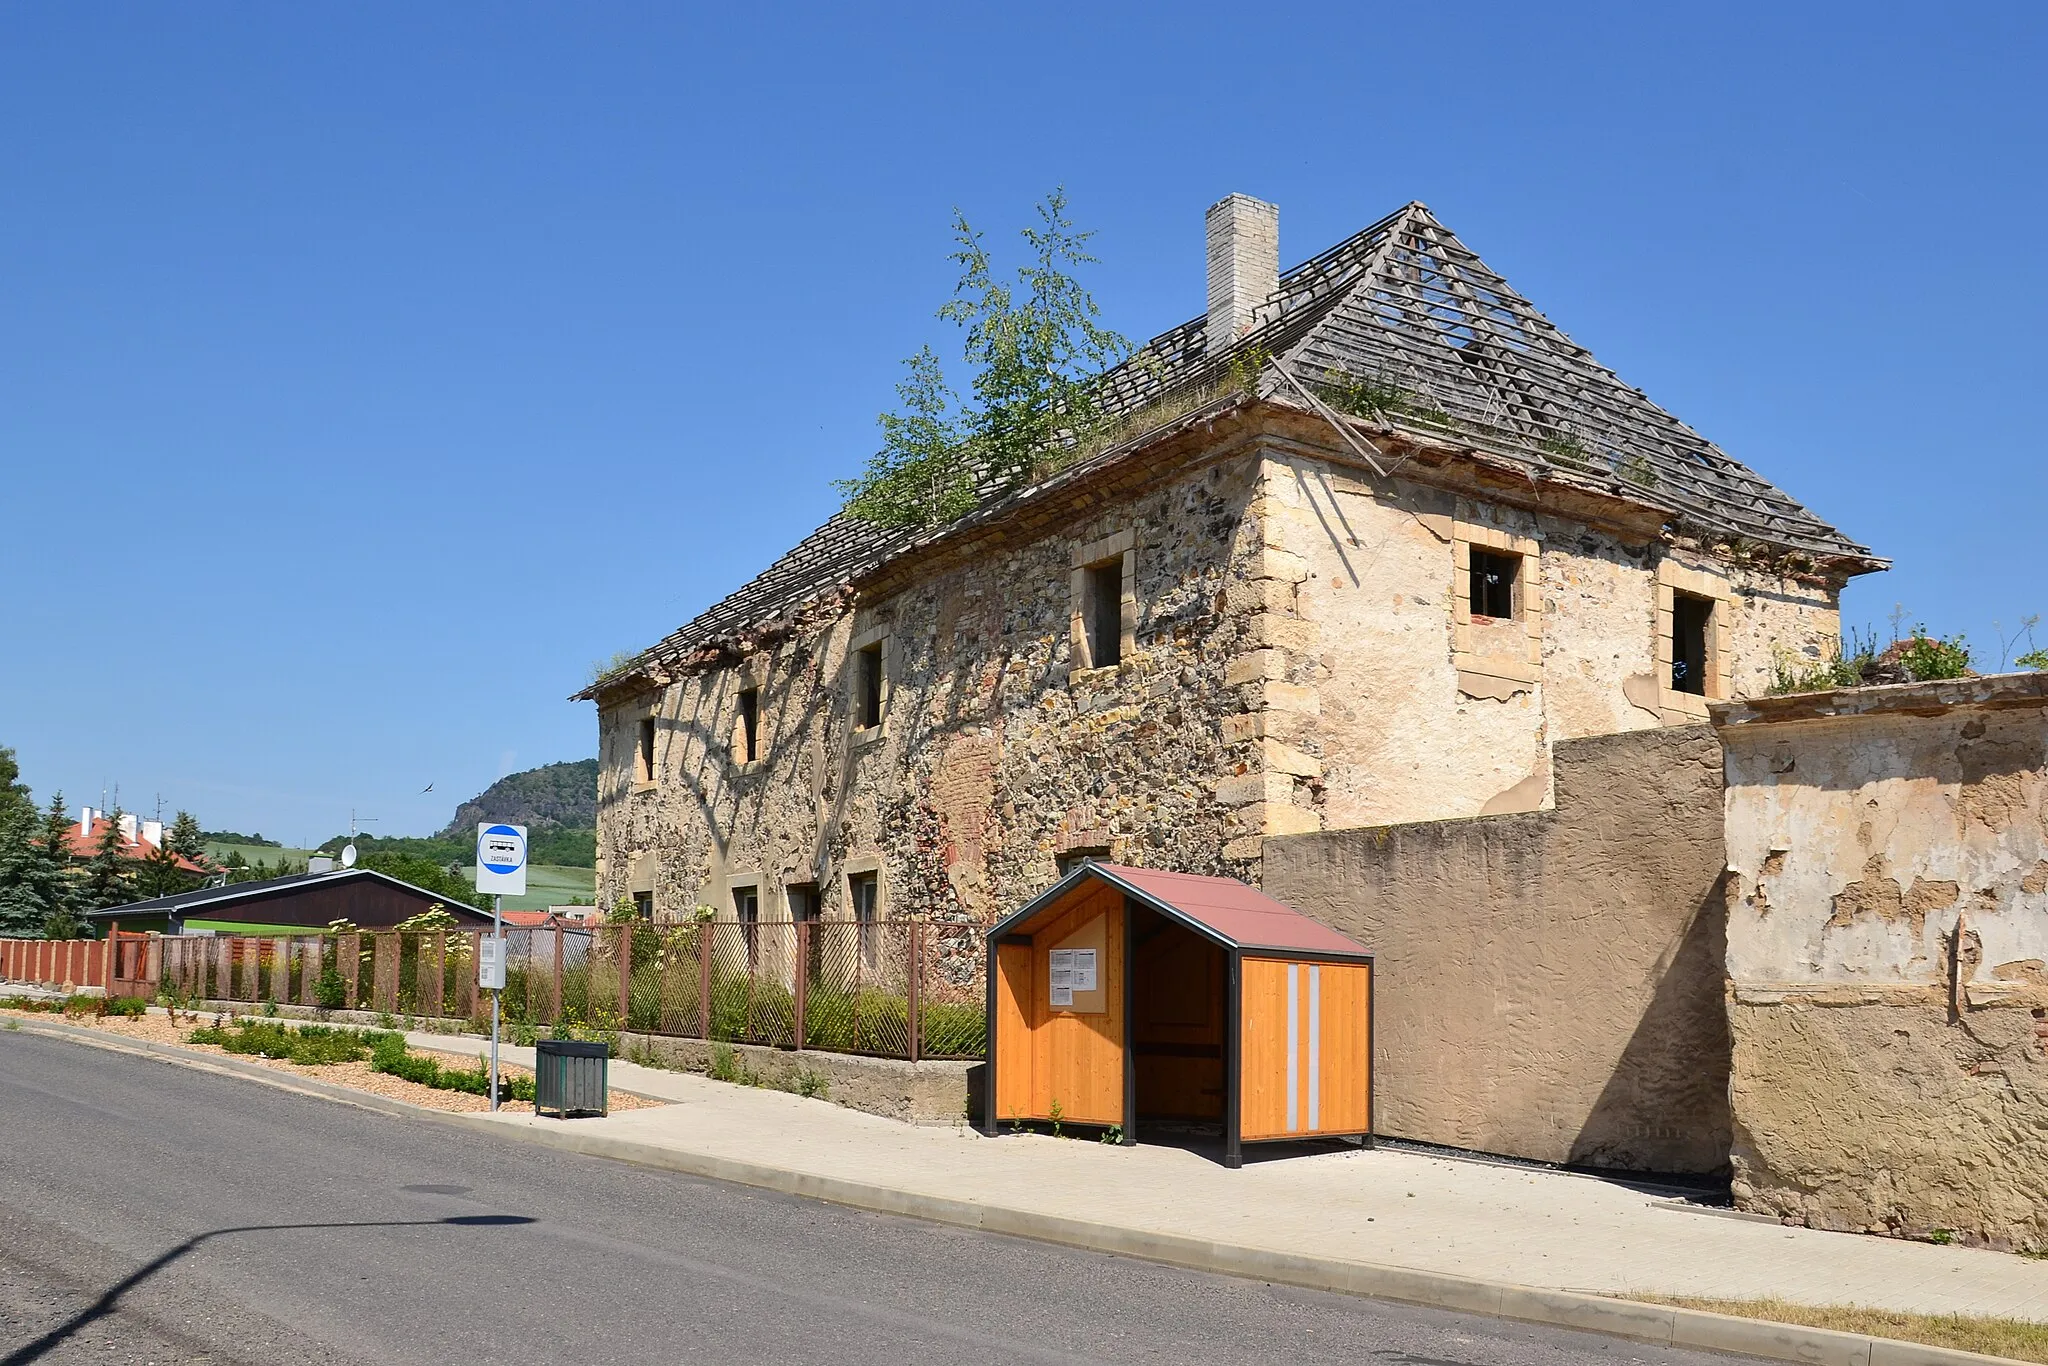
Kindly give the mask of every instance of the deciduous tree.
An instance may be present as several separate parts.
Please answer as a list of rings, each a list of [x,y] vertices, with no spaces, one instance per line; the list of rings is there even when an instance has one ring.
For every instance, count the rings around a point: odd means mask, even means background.
[[[1095,260],[1084,247],[1092,233],[1077,231],[1067,216],[1065,191],[1056,188],[1038,207],[1039,224],[1021,231],[1033,257],[1011,283],[1001,278],[977,230],[956,210],[952,259],[962,272],[952,297],[938,313],[964,328],[964,355],[972,370],[973,403],[957,411],[941,365],[928,346],[906,362],[907,377],[897,386],[903,409],[879,418],[884,444],[862,477],[837,483],[851,515],[884,526],[929,526],[952,520],[970,510],[979,496],[1017,486],[1097,419],[1090,382],[1129,351],[1126,339],[1098,324],[1099,307],[1070,271]]]

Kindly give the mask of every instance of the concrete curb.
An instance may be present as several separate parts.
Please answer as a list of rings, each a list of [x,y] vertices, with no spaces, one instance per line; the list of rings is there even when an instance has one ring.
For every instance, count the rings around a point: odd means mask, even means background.
[[[2015,1366],[2011,1359],[1858,1334],[1757,1320],[1565,1290],[1542,1289],[1423,1270],[1287,1253],[982,1204],[687,1151],[576,1129],[479,1114],[429,1110],[406,1102],[167,1045],[109,1036],[74,1027],[23,1022],[20,1030],[219,1072],[395,1115],[427,1119],[509,1137],[548,1148],[820,1200],[855,1208],[1129,1257],[1194,1270],[1591,1332],[1669,1347],[1719,1351],[1821,1366]]]

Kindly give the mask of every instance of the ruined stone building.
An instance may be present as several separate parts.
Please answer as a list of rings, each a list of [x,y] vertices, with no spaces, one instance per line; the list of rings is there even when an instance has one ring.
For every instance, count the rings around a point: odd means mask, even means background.
[[[952,525],[911,532],[835,517],[751,581],[586,690],[600,725],[599,904],[628,896],[662,917],[709,904],[724,918],[922,916],[966,930],[1019,905],[1079,856],[1258,880],[1267,837],[1547,808],[1557,742],[1705,720],[1709,701],[1762,690],[1780,653],[1813,660],[1835,647],[1839,589],[1883,562],[1597,364],[1416,202],[1283,273],[1275,207],[1235,194],[1207,211],[1208,311],[1156,337],[1099,382],[1100,405],[1118,425]]]

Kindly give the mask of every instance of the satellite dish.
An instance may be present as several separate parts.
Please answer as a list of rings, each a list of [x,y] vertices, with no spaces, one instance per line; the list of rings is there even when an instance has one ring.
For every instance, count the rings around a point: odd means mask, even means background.
[[[357,852],[354,844],[346,844],[340,854],[340,862],[344,869],[351,868],[355,865],[357,858]]]

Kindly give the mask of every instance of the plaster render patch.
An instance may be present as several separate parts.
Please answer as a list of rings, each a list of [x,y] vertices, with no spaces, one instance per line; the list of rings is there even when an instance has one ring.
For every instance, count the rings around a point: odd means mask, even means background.
[[[1658,681],[1655,674],[1635,674],[1623,679],[1622,692],[1625,701],[1662,723],[1663,718]]]
[[[1532,692],[1535,686],[1534,682],[1507,678],[1460,669],[1457,674],[1459,692],[1470,698],[1505,702],[1518,695]]]
[[[1480,814],[1484,816],[1539,810],[1549,795],[1550,776],[1547,764],[1492,798],[1482,806]]]
[[[1882,855],[1875,855],[1866,863],[1863,878],[1844,887],[1833,899],[1826,928],[1847,928],[1865,915],[1889,923],[1907,922],[1916,941],[1921,937],[1928,914],[1955,905],[1961,893],[1956,881],[1931,881],[1916,877],[1909,890],[1888,874],[1888,860]]]

